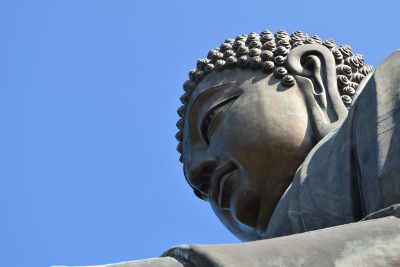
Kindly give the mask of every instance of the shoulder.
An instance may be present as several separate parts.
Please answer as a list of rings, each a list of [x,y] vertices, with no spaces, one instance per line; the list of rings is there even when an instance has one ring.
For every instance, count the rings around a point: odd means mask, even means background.
[[[400,49],[393,53],[380,64],[365,86],[354,105],[355,113],[354,123],[353,127],[354,131],[355,155],[356,160],[359,166],[359,181],[362,192],[362,197],[366,215],[389,206],[400,202],[400,121]]]

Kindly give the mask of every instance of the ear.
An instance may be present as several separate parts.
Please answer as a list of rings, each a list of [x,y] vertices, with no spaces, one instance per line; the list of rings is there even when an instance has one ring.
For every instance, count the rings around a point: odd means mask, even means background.
[[[347,109],[342,101],[338,90],[335,60],[330,50],[322,45],[318,44],[306,44],[294,48],[289,54],[287,58],[287,68],[295,77],[300,89],[303,91],[313,122],[313,130],[317,136],[318,140],[322,139],[325,135],[341,125],[347,116],[348,112]]]

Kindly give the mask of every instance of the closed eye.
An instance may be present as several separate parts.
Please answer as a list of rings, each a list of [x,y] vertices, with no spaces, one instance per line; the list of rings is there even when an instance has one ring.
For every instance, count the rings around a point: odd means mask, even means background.
[[[226,99],[214,106],[209,110],[207,112],[202,121],[201,126],[201,133],[203,138],[207,144],[209,144],[210,128],[210,126],[213,120],[216,116],[218,114],[225,111],[229,106],[226,105],[230,103],[231,103],[239,97],[239,95],[235,95]]]

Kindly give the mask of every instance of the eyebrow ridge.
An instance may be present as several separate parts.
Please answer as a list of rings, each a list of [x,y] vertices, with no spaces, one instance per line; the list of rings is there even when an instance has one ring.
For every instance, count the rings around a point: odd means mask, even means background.
[[[210,90],[216,89],[222,87],[224,87],[228,85],[233,85],[237,83],[235,82],[230,82],[226,83],[219,85],[214,86],[207,89],[203,92],[200,94],[199,95],[199,96],[204,93]]]
[[[201,98],[203,95],[207,94],[211,94],[210,96],[214,95],[216,92],[213,91],[218,91],[218,89],[224,89],[224,87],[231,86],[236,84],[236,82],[230,82],[223,84],[214,86],[207,89],[201,93],[197,96],[196,95],[196,99],[193,102],[192,107],[196,105],[197,99]],[[209,92],[212,91],[214,92]],[[190,114],[189,115],[190,117]]]

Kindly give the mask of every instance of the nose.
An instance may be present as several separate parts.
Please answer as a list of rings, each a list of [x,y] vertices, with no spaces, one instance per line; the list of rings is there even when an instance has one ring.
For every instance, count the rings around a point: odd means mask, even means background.
[[[211,157],[201,159],[200,158],[192,160],[186,164],[184,170],[185,176],[188,182],[193,189],[195,194],[200,198],[207,201],[208,199],[209,191],[211,183],[210,182],[210,178],[211,174],[216,170],[217,164],[215,158]]]

